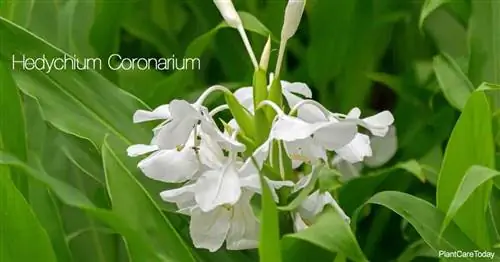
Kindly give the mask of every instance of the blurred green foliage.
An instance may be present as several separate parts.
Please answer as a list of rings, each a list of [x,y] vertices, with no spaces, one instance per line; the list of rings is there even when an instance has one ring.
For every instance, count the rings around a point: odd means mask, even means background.
[[[159,201],[157,194],[164,186],[138,176],[115,177],[123,148],[110,146],[102,134],[111,133],[130,142],[147,141],[146,129],[133,127],[131,117],[134,110],[148,106],[152,108],[176,98],[192,99],[210,85],[223,83],[232,88],[251,85],[253,68],[237,33],[221,24],[222,20],[212,1],[200,0],[25,0],[0,1],[0,71],[2,94],[0,101],[3,122],[0,128],[2,150],[74,186],[71,191],[49,183],[48,188],[32,181],[15,181],[29,203],[39,205],[33,211],[40,221],[34,224],[30,216],[23,218],[38,232],[41,226],[45,227],[59,261],[125,261],[142,252],[158,255],[139,243],[140,250],[128,250],[116,232],[126,236],[135,235],[119,225],[110,232],[114,217],[101,210],[119,203],[122,216],[140,232],[141,213],[127,215],[127,211],[138,212],[140,208],[172,210],[170,206]],[[422,242],[421,237],[434,249],[439,244],[427,242],[435,236],[423,234],[418,226],[421,221],[398,211],[407,221],[391,211],[415,203],[434,215],[436,209],[417,200],[383,205],[390,209],[363,205],[368,199],[375,204],[392,194],[372,195],[385,190],[402,191],[435,204],[437,178],[448,140],[459,116],[472,92],[483,82],[500,83],[500,0],[309,0],[298,33],[289,43],[282,80],[306,82],[313,89],[314,97],[329,109],[345,113],[352,107],[358,107],[367,114],[388,109],[394,114],[398,140],[398,152],[385,166],[375,170],[365,167],[363,175],[338,189],[339,202],[349,215],[356,214],[359,218],[355,233],[364,255],[371,261],[410,261],[421,255],[416,261],[436,261],[435,252]],[[12,22],[69,54],[81,57],[99,57],[106,61],[110,54],[117,53],[124,57],[200,57],[200,71],[172,71],[110,70],[105,67],[99,72],[105,79],[89,73],[27,75],[8,71],[13,53],[46,54],[57,56],[59,51],[42,42],[31,41],[32,37],[7,21]],[[253,15],[245,19],[252,44],[258,57],[266,41],[266,34],[271,34],[273,53],[277,51],[286,0],[233,0],[237,9]],[[484,139],[488,153],[492,144],[481,137],[489,134],[492,127],[495,137],[495,148],[499,146],[497,94],[488,94],[493,116],[493,127],[488,126],[479,134],[475,126],[483,126],[492,117],[483,114],[484,120],[473,122],[479,116],[468,116],[470,123],[464,125],[470,128],[452,140],[470,140],[467,148],[459,141],[455,151],[469,153]],[[159,244],[188,236],[185,218],[159,212],[150,230],[161,228],[161,232],[141,232],[139,239]],[[184,252],[173,255],[199,261],[253,261],[258,256],[255,251],[210,253],[182,245]],[[492,197],[485,200],[485,206],[490,206],[490,219],[480,225],[498,228],[487,242],[479,241],[481,248],[500,241],[499,189],[492,186]],[[335,246],[320,248],[309,243],[302,245],[284,241],[295,250],[283,257],[317,255],[324,261],[334,261]],[[493,169],[493,153],[487,159],[459,156],[447,161],[445,176],[458,185],[461,178],[450,169],[461,161],[460,173],[484,160]],[[134,190],[142,192],[141,183],[154,199],[127,199],[127,194],[115,195],[113,188],[120,188],[120,183],[129,183]],[[62,202],[53,196],[79,190],[97,206]],[[408,161],[417,161],[422,168],[415,171],[394,167]],[[24,201],[3,182],[15,201],[25,208]],[[105,158],[104,163],[114,182],[104,175],[100,152],[102,148]],[[471,222],[463,215],[458,221],[463,225]],[[2,173],[19,173],[23,171],[2,169]],[[217,105],[224,97],[216,97],[211,102]],[[132,97],[117,89],[113,89],[115,85],[136,97]],[[59,239],[61,231],[66,234],[65,240]],[[85,104],[97,97],[99,102]],[[463,237],[461,232],[448,234]],[[335,261],[346,261],[339,255]],[[471,138],[469,131],[479,136]],[[174,237],[168,233],[177,229]],[[453,230],[460,231],[453,223]]]

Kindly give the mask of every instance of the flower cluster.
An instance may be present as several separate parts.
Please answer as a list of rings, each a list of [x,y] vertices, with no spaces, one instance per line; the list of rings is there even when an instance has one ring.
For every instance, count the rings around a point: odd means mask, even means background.
[[[306,2],[294,0],[287,4],[277,66],[269,81],[254,82],[252,87],[243,87],[233,93],[220,85],[209,87],[193,104],[183,100],[174,100],[151,111],[138,110],[132,119],[137,123],[156,120],[163,120],[153,131],[153,138],[149,144],[133,145],[128,148],[129,157],[149,154],[137,164],[142,172],[150,178],[168,183],[181,183],[180,187],[160,192],[161,198],[165,201],[175,203],[179,208],[178,212],[190,216],[190,234],[195,247],[216,251],[226,242],[226,248],[233,250],[257,248],[259,238],[259,222],[250,199],[262,191],[261,184],[269,186],[274,200],[280,203],[288,201],[282,192],[294,193],[304,189],[312,181],[310,173],[299,178],[294,171],[306,164],[314,169],[321,163],[330,163],[334,156],[350,163],[359,162],[372,155],[369,136],[360,132],[360,127],[369,131],[374,136],[382,137],[386,135],[393,121],[391,113],[387,111],[362,119],[360,110],[355,108],[345,115],[331,112],[313,100],[311,91],[306,84],[280,81],[279,74],[286,42],[296,31]],[[292,214],[294,229],[298,231],[308,227],[326,205],[330,205],[349,222],[347,217],[330,193],[317,190],[310,194]],[[256,78],[263,75],[265,80],[270,51],[270,40],[266,45],[258,65],[238,14],[229,0],[214,0],[216,5],[227,23],[238,30],[255,68]],[[210,110],[204,104],[207,96],[216,91],[224,92],[227,103]],[[234,118],[226,123],[221,123],[222,129],[215,123],[214,116],[223,110],[230,110]]]

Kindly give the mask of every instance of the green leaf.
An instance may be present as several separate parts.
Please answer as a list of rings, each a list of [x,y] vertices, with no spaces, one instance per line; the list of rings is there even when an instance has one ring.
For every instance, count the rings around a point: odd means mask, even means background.
[[[89,139],[96,145],[100,145],[106,133],[112,133],[127,141],[134,142],[146,141],[150,135],[145,129],[133,124],[131,119],[134,112],[139,108],[147,107],[137,99],[124,92],[93,71],[67,70],[63,71],[53,70],[49,73],[35,70],[21,70],[17,64],[12,73],[20,89],[25,93],[37,99],[43,111],[45,119],[64,132]],[[11,40],[0,45],[0,56],[12,63],[13,54],[18,61],[23,54],[27,57],[37,58],[43,53],[47,59],[65,56],[63,52],[0,16],[0,38]]]
[[[494,167],[494,145],[492,133],[491,114],[489,105],[486,97],[483,92],[474,92],[470,97],[465,106],[459,119],[453,130],[447,146],[437,184],[437,206],[441,211],[445,212],[450,208],[454,195],[458,188],[467,170],[473,165],[482,165],[490,168]],[[480,247],[485,248],[489,247],[489,239],[486,227],[486,214],[485,212],[491,189],[491,184],[487,183],[475,191],[471,197],[457,214],[454,220],[469,238],[473,239]]]
[[[2,62],[0,62],[0,77],[1,81],[0,98],[0,107],[2,111],[0,121],[0,138],[3,142],[0,148],[10,152],[20,159],[27,160],[27,146],[25,126],[25,120],[21,98],[17,87],[6,65]],[[26,178],[19,174],[15,170],[10,172],[13,180],[15,184],[22,194],[27,198],[28,196],[28,182]]]
[[[443,5],[451,1],[449,0],[426,0],[422,7],[419,20],[419,28],[422,29],[425,21],[428,16],[437,9]]]
[[[365,204],[375,204],[383,206],[393,211],[402,217],[411,224],[422,238],[431,248],[437,252],[440,250],[461,250],[470,251],[478,248],[453,222],[441,236],[441,238],[439,233],[441,225],[445,217],[443,213],[431,204],[419,198],[405,193],[394,191],[385,191],[377,194],[370,198]],[[353,217],[353,221],[356,221],[362,206],[358,210]],[[466,259],[463,261],[475,261],[471,259]]]
[[[315,223],[308,228],[297,233],[287,235],[284,237],[284,241],[288,241],[292,239],[298,239],[309,242],[332,252],[341,254],[354,261],[368,261],[365,257],[357,242],[355,237],[348,224],[339,214],[331,209],[327,209],[317,220]]]
[[[473,194],[476,190],[489,181],[496,177],[500,176],[500,172],[492,169],[480,166],[471,166],[467,171],[460,184],[446,213],[446,216],[444,220],[441,228],[441,232],[444,231],[450,222],[455,216],[459,210],[464,204]]]
[[[281,262],[282,260],[280,245],[280,235],[279,228],[280,228],[278,216],[278,211],[270,190],[271,190],[264,178],[264,174],[260,174],[260,179],[262,191],[261,204],[261,219],[259,249],[260,262]],[[252,158],[253,163],[258,166],[254,158]]]
[[[472,11],[469,23],[468,37],[469,41],[470,53],[469,76],[472,83],[476,86],[484,82],[500,83],[500,26],[500,1],[471,1]]]
[[[137,180],[134,174],[138,172],[134,165],[126,164],[134,161],[125,155],[126,147],[119,139],[108,136],[105,140],[102,152],[108,191],[113,207],[113,211],[119,214],[134,230],[148,232],[148,243],[153,246],[157,253],[169,260],[180,261],[196,261],[189,248],[169,221],[143,187]],[[132,170],[130,166],[134,166]]]
[[[254,141],[257,137],[252,114],[238,102],[235,96],[231,93],[223,93],[227,104],[228,105],[232,115],[245,134]]]
[[[396,261],[398,262],[402,262],[413,261],[418,257],[430,257],[437,258],[438,254],[433,250],[422,240],[417,240],[417,241],[409,245],[404,251],[398,258]]]
[[[77,189],[46,174],[44,171],[35,169],[12,156],[0,151],[0,165],[6,165],[22,169],[24,173],[46,185],[59,199],[67,205],[83,210],[93,217],[105,223],[111,228],[122,235],[126,241],[131,261],[147,261],[162,262],[164,261],[149,244],[144,231],[137,231],[129,226],[119,215],[111,211],[95,207],[93,203],[83,194]]]
[[[56,262],[57,260],[46,232],[42,227],[28,204],[12,182],[9,177],[8,169],[3,165],[0,169],[0,205],[3,209],[0,213],[0,261],[7,261],[26,262],[31,261],[35,258],[40,261]]]
[[[474,91],[474,87],[467,77],[454,60],[453,58],[444,53],[435,57],[434,56],[433,64],[434,70],[440,87],[445,97],[451,105],[459,110],[463,109],[472,91]]]

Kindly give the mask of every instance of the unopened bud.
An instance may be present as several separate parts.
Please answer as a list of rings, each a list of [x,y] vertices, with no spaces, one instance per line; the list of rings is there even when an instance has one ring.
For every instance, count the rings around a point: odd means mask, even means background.
[[[269,36],[268,39],[265,45],[261,55],[259,66],[261,70],[267,71],[270,57],[271,47],[271,39]]]
[[[285,10],[284,23],[282,28],[281,37],[281,41],[286,41],[292,37],[296,32],[300,23],[301,19],[305,6],[306,0],[289,0]]]
[[[214,0],[214,2],[216,6],[219,10],[224,19],[228,25],[234,28],[237,28],[242,26],[242,22],[231,0]]]

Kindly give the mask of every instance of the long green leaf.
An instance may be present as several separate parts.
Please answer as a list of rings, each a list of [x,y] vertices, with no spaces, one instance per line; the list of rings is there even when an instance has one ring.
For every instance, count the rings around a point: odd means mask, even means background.
[[[263,174],[260,174],[260,180],[262,189],[261,208],[261,219],[259,249],[260,262],[281,262],[282,258],[280,246],[279,223],[277,207],[274,201],[268,184],[264,178]],[[253,158],[252,160],[257,167],[257,164]]]
[[[500,1],[471,1],[472,9],[469,25],[469,41],[470,53],[469,76],[473,84],[476,86],[484,82],[500,83],[500,26]]]
[[[96,145],[100,145],[106,133],[112,133],[127,141],[134,142],[145,141],[149,135],[145,130],[132,123],[131,117],[136,109],[146,107],[139,100],[124,92],[93,71],[67,70],[61,71],[53,70],[49,73],[33,70],[21,70],[20,65],[15,63],[13,72],[16,82],[22,91],[38,100],[42,108],[45,118],[62,131],[89,139]],[[20,60],[22,56],[36,58],[44,54],[46,59],[51,59],[64,56],[65,53],[39,38],[0,16],[0,38],[11,40],[2,42],[0,49],[0,56],[11,64],[14,56],[15,60]]]
[[[467,170],[473,165],[482,165],[490,168],[494,167],[494,154],[491,119],[491,114],[487,98],[483,92],[474,92],[469,99],[457,123],[454,128],[447,146],[441,170],[438,178],[437,189],[437,206],[441,211],[446,212],[449,208],[453,200],[453,198]],[[481,247],[485,248],[489,247],[489,239],[486,227],[486,214],[485,212],[491,189],[491,183],[487,183],[480,188],[477,189],[456,216],[455,221],[462,230]]]
[[[456,108],[462,110],[466,103],[471,93],[474,89],[474,87],[465,74],[456,63],[450,55],[442,54],[435,57],[433,61],[433,65],[439,85],[444,95],[450,104]]]
[[[8,169],[4,166],[0,166],[0,205],[2,209],[0,213],[0,261],[7,261],[26,262],[31,261],[35,258],[40,261],[55,262],[57,261],[47,234],[42,227],[28,204],[12,182],[9,177]]]
[[[496,177],[500,176],[500,172],[492,169],[480,166],[473,166],[469,168],[462,180],[448,209],[442,226],[441,231],[444,231],[450,222],[454,217],[458,211],[477,189],[481,187],[485,183],[491,180]]]
[[[440,238],[439,231],[445,216],[443,213],[431,204],[421,199],[405,193],[394,191],[385,191],[377,194],[370,198],[365,204],[374,204],[381,205],[393,211],[402,217],[411,224],[426,243],[435,251],[444,250],[460,250],[471,251],[477,249],[477,245],[473,242],[452,222]],[[356,219],[361,208],[359,208],[353,220],[356,221]],[[472,258],[464,261],[474,261]]]
[[[0,138],[3,142],[0,148],[10,152],[20,159],[27,160],[27,146],[25,126],[25,120],[21,98],[17,87],[12,77],[6,64],[0,61],[0,107],[2,111],[0,121]],[[25,197],[28,197],[28,182],[26,178],[19,174],[15,170],[10,172],[12,176],[13,180],[17,187]]]
[[[6,165],[18,168],[24,171],[24,173],[46,185],[57,197],[67,205],[83,210],[93,217],[105,223],[125,238],[131,261],[150,261],[159,262],[163,260],[149,244],[144,231],[137,231],[129,226],[120,216],[113,212],[104,209],[98,208],[83,194],[77,189],[46,174],[44,171],[35,169],[12,156],[0,151],[0,165]]]
[[[106,178],[106,182],[113,207],[113,211],[120,215],[132,228],[138,231],[142,230],[148,233],[148,240],[157,253],[168,259],[176,261],[195,261],[194,257],[189,248],[172,225],[159,208],[148,193],[137,180],[133,173],[137,173],[138,169],[134,165],[126,164],[134,161],[125,155],[126,147],[119,139],[108,136],[105,141],[102,152]]]
[[[298,239],[312,243],[332,252],[344,255],[350,259],[357,262],[360,261],[368,261],[365,257],[351,229],[345,220],[336,212],[330,209],[319,217],[317,221],[310,227],[304,230],[294,234],[286,235],[284,239]]]

